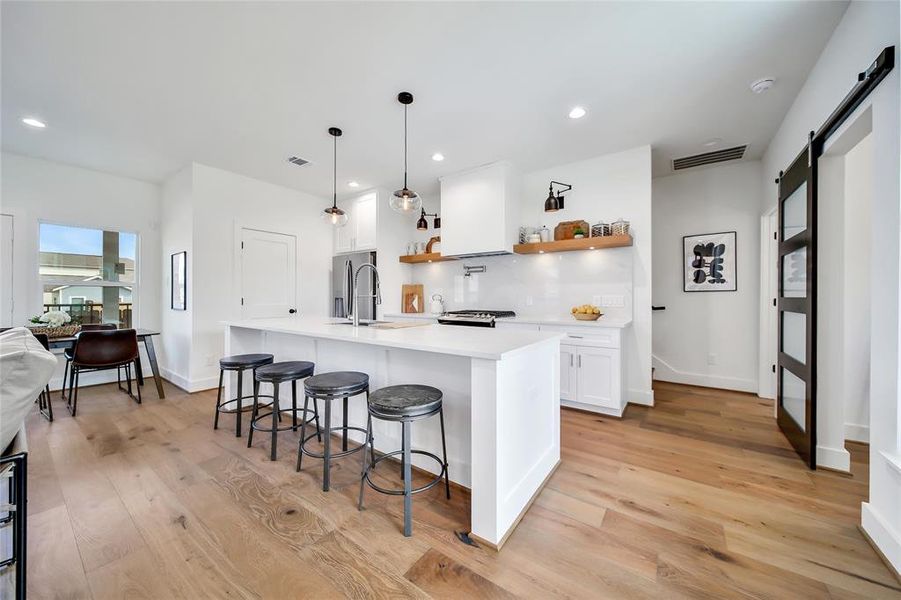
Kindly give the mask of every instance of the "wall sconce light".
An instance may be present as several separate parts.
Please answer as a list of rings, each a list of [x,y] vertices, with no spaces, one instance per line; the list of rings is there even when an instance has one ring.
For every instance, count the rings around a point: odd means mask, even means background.
[[[433,225],[435,229],[439,229],[441,226],[441,221],[440,217],[437,213],[431,214],[425,212],[424,207],[421,210],[421,215],[417,222],[416,230],[424,231],[428,230],[428,224],[427,217],[434,217]]]
[[[544,212],[555,212],[564,209],[564,200],[563,193],[570,191],[572,189],[572,185],[554,181],[551,181],[549,185],[549,195],[545,201],[544,208]],[[555,185],[559,187],[555,196],[554,189]]]

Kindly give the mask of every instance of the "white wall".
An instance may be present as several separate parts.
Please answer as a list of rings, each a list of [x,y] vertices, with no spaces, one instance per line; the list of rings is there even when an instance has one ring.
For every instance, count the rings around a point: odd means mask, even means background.
[[[423,283],[427,302],[435,292],[443,295],[447,310],[467,308],[510,309],[527,316],[566,316],[574,305],[592,303],[601,295],[619,295],[624,297],[624,308],[603,308],[607,315],[633,317],[633,325],[624,334],[624,358],[627,362],[627,398],[632,403],[652,404],[651,371],[650,269],[651,265],[651,184],[650,146],[638,148],[525,174],[521,207],[522,223],[529,226],[547,225],[551,230],[559,221],[583,219],[591,223],[613,221],[621,217],[630,221],[635,242],[633,247],[583,252],[488,257],[410,266],[410,283]],[[553,215],[542,210],[548,184],[551,179],[572,184],[574,189],[566,195],[566,209]],[[466,278],[462,277],[464,264],[487,266],[487,273]],[[408,240],[427,239],[427,234],[418,235],[412,223]],[[427,205],[427,212],[441,207],[432,200]]]
[[[694,170],[653,179],[653,300],[655,305],[665,306],[667,310],[654,313],[653,342],[655,377],[659,380],[752,392],[757,392],[758,349],[760,232],[759,210],[761,164],[757,160]],[[682,236],[736,230],[737,292],[683,292]],[[712,356],[714,364],[709,364],[708,358]]]
[[[868,136],[844,156],[844,300],[843,326],[845,378],[843,387],[844,409],[844,429],[845,439],[863,442],[869,442],[870,310],[871,294],[870,268],[871,252],[869,243],[861,236],[861,231],[869,231],[872,225],[871,215],[872,205],[872,138]]]
[[[764,156],[762,207],[775,205],[776,191],[773,179],[805,145],[808,131],[819,127],[855,83],[857,77],[886,46],[896,46],[895,68],[858,109],[858,113],[872,108],[872,224],[869,237],[871,255],[881,257],[879,264],[870,264],[871,293],[870,392],[870,501],[862,506],[862,527],[896,569],[901,570],[901,417],[899,389],[901,332],[899,328],[899,310],[901,306],[901,249],[898,244],[901,221],[899,166],[901,160],[899,106],[899,4],[895,2],[852,2],[813,69]]]
[[[162,257],[168,262],[170,251],[189,249],[189,271],[188,310],[192,334],[190,339],[181,335],[170,350],[173,355],[190,357],[187,367],[188,381],[179,383],[191,392],[216,387],[218,380],[218,360],[224,353],[223,321],[241,316],[237,275],[235,234],[242,227],[293,235],[297,237],[297,308],[300,315],[328,315],[329,272],[332,250],[331,228],[320,220],[319,213],[326,204],[324,199],[222,170],[195,163],[191,167],[191,240],[185,240],[183,228],[172,235],[173,244]],[[166,221],[179,220],[179,205],[188,195],[178,178],[187,177],[181,172],[166,187],[173,197],[166,197]],[[184,359],[180,357],[178,365],[169,364],[171,369],[184,368]]]
[[[159,288],[161,312],[161,344],[163,351],[160,359],[160,367],[164,377],[184,389],[190,389],[191,373],[191,359],[193,331],[193,315],[192,308],[195,300],[193,282],[193,224],[194,220],[193,191],[193,165],[188,165],[167,180],[162,188],[161,251],[162,284]],[[170,259],[172,254],[187,251],[187,311],[172,311],[170,294],[171,278]]]
[[[154,184],[44,160],[4,152],[0,158],[0,212],[12,214],[14,219],[13,309],[13,324],[24,324],[29,317],[42,313],[42,286],[38,279],[39,222],[44,221],[70,225],[134,232],[138,234],[138,290],[132,319],[136,327],[155,329],[160,327],[160,308],[158,290],[160,275],[160,188]],[[85,374],[83,381],[87,385],[115,379],[115,372]],[[55,390],[62,381],[62,362],[50,384]]]

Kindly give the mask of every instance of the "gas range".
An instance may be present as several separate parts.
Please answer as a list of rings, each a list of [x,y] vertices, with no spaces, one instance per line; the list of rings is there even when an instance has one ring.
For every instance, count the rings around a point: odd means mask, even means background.
[[[495,321],[499,318],[504,318],[515,317],[515,312],[511,311],[475,310],[461,310],[457,311],[450,311],[438,318],[438,324],[455,325],[485,327],[495,327]]]

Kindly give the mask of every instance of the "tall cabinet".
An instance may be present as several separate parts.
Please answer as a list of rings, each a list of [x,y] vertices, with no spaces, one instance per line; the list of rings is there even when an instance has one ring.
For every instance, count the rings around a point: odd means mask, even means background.
[[[336,229],[334,240],[334,254],[377,249],[378,211],[378,192],[371,191],[352,198],[342,203],[342,208],[347,211],[349,219],[347,225]]]

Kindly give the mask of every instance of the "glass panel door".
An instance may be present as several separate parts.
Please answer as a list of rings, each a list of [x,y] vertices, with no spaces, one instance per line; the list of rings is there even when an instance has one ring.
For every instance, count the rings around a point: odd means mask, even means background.
[[[815,468],[816,422],[815,336],[816,328],[816,158],[808,146],[779,178],[779,286],[778,303],[777,420],[780,428],[798,454],[811,468]]]

